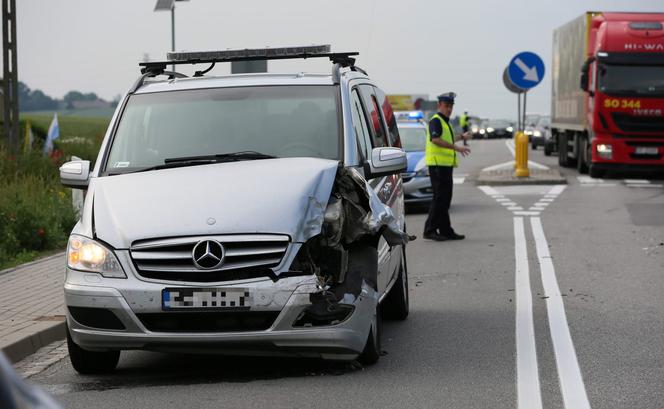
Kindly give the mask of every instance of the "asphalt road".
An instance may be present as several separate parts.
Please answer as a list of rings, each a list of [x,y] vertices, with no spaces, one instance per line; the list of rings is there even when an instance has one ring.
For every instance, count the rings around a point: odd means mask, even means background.
[[[457,231],[467,235],[467,240],[441,243],[418,239],[407,248],[412,313],[406,322],[386,322],[383,337],[384,356],[372,367],[307,360],[171,355],[146,352],[124,352],[116,373],[108,376],[79,376],[66,359],[30,379],[50,392],[68,408],[294,408],[515,408],[663,408],[664,403],[664,186],[664,181],[636,176],[591,181],[566,168],[568,187],[504,187],[482,190],[471,180],[482,168],[509,160],[512,156],[503,141],[471,141],[472,155],[464,160],[456,173],[468,175],[455,187],[451,219]],[[416,208],[407,215],[410,233],[420,235],[426,215]],[[533,161],[556,168],[557,160],[529,150]],[[539,202],[532,216],[515,216],[509,208],[529,209]]]

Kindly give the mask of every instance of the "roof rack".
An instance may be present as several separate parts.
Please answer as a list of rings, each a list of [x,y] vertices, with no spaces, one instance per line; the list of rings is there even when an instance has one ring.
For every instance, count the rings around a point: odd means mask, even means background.
[[[333,73],[334,83],[338,83],[341,68],[348,68],[352,71],[358,71],[366,75],[365,71],[355,65],[355,56],[360,54],[356,52],[348,52],[334,53],[330,52],[330,45],[312,45],[314,46],[271,48],[192,52],[173,52],[167,53],[167,61],[143,62],[139,63],[143,77],[162,75],[174,76],[175,73],[166,71],[167,65],[204,64],[211,64],[208,68],[194,73],[194,77],[199,77],[211,70],[216,63],[227,62],[273,60],[318,58],[329,58],[334,65]],[[136,89],[142,86],[142,80]]]

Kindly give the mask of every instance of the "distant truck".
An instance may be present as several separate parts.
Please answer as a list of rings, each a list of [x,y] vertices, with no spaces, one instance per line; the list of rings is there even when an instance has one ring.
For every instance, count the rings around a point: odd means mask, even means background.
[[[616,13],[588,12],[553,31],[552,143],[558,152],[560,166],[576,166],[581,173],[589,172],[591,177],[601,177],[608,170],[623,170],[664,172],[664,13]]]

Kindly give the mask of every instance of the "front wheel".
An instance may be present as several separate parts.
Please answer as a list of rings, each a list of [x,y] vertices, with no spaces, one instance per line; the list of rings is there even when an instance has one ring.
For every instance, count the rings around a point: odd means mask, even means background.
[[[552,152],[552,144],[548,142],[546,142],[544,146],[544,155],[546,156],[550,156]]]
[[[120,350],[98,352],[85,350],[73,341],[70,334],[69,329],[67,329],[67,345],[71,363],[75,370],[82,374],[96,374],[112,372],[116,368],[120,355]]]
[[[381,353],[381,339],[382,325],[379,304],[377,304],[369,333],[363,352],[359,355],[358,360],[361,363],[365,365],[373,365],[379,360]]]
[[[383,302],[381,309],[385,318],[397,320],[405,320],[409,313],[409,308],[408,279],[405,246],[402,246],[402,251],[399,271],[396,279],[389,293]]]

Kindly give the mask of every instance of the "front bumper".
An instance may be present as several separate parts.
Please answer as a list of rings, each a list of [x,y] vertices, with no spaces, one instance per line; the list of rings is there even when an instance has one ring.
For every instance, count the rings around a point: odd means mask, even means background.
[[[433,194],[430,177],[428,176],[413,176],[403,183],[404,197],[405,203],[422,203],[431,201],[433,197]]]
[[[331,359],[353,359],[363,350],[378,300],[378,294],[372,289],[364,284],[361,295],[351,303],[354,307],[352,314],[342,322],[335,325],[307,327],[293,327],[294,323],[305,309],[310,305],[309,294],[317,291],[315,276],[285,278],[275,282],[269,279],[235,281],[213,286],[225,288],[235,287],[251,291],[253,301],[251,311],[273,312],[276,317],[266,330],[215,332],[150,331],[141,316],[152,314],[161,314],[167,316],[170,312],[162,310],[162,290],[167,287],[213,287],[203,283],[163,283],[140,280],[128,272],[128,279],[108,279],[95,274],[67,269],[67,277],[64,290],[67,309],[67,322],[73,341],[86,350],[114,350],[137,349],[194,353],[210,353],[256,355],[279,355],[326,358]],[[70,307],[97,308],[112,312],[122,324],[123,329],[104,329],[84,325],[74,319]],[[186,314],[205,314],[209,311],[187,311]]]

